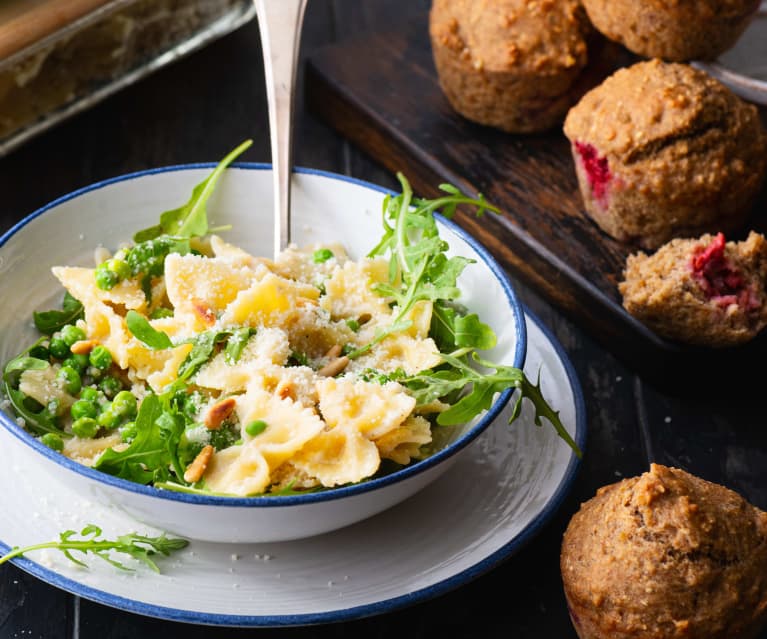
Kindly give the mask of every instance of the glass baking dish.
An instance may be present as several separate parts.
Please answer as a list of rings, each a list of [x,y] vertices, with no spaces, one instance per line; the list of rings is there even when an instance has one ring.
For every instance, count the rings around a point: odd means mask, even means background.
[[[149,73],[234,30],[255,16],[254,2],[249,0],[90,0],[92,9],[31,43],[26,43],[0,60],[0,157],[62,120],[85,109]],[[21,15],[20,26],[7,24],[12,38],[29,26],[34,27],[36,16]],[[37,0],[39,10],[61,11],[64,3],[60,0]]]

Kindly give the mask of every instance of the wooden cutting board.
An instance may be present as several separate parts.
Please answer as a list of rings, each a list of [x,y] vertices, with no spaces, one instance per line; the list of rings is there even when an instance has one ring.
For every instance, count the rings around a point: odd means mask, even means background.
[[[619,243],[601,232],[584,213],[567,140],[559,129],[538,135],[512,135],[471,123],[453,112],[440,90],[432,60],[425,16],[409,24],[379,31],[321,49],[309,58],[306,74],[306,93],[309,108],[388,170],[404,172],[420,195],[434,196],[440,183],[448,181],[471,193],[481,192],[504,212],[479,219],[460,213],[456,221],[485,245],[511,274],[523,280],[592,334],[604,346],[652,384],[672,393],[711,392],[712,384],[737,388],[755,381],[752,372],[767,356],[767,334],[742,347],[721,350],[695,348],[661,339],[623,310],[617,287],[628,254],[637,249]],[[752,218],[752,227],[764,232],[763,214]],[[766,197],[756,207],[762,212]]]
[[[115,0],[0,0],[0,61],[14,54],[28,46],[48,36],[106,4]]]

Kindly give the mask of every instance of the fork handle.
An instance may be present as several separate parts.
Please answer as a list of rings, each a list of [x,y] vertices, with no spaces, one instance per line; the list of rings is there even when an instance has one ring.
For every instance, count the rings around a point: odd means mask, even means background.
[[[273,173],[274,207],[274,253],[275,257],[290,244],[290,187],[292,167],[292,136],[295,89],[301,29],[307,0],[255,0],[263,53],[268,105]]]

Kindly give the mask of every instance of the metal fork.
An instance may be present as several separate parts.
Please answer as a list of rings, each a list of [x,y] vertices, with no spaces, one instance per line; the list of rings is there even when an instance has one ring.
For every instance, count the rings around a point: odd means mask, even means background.
[[[273,173],[274,205],[274,253],[275,257],[290,244],[290,224],[293,116],[298,57],[301,31],[307,0],[255,0],[263,53],[268,105]]]

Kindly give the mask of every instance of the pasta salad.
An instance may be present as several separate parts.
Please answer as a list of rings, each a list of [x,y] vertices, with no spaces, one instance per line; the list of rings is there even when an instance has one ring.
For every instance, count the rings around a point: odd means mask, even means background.
[[[496,210],[482,198],[470,199],[451,186],[444,186],[445,196],[432,201],[415,198],[401,174],[402,193],[383,200],[383,237],[364,259],[352,260],[340,244],[290,247],[273,259],[255,256],[224,239],[225,229],[209,229],[205,205],[224,170],[249,145],[247,141],[227,156],[181,207],[162,214],[158,225],[137,232],[131,242],[111,253],[100,250],[96,267],[56,266],[51,270],[66,291],[61,309],[33,314],[42,338],[5,365],[3,383],[7,399],[22,424],[46,445],[79,462],[115,476],[164,489],[234,496],[261,496],[327,489],[365,480],[427,456],[438,428],[467,422],[489,407],[499,391],[517,387],[515,417],[523,396],[535,405],[537,424],[544,416],[575,451],[580,452],[539,390],[519,369],[493,364],[477,354],[495,346],[495,333],[475,315],[460,305],[457,278],[472,260],[448,256],[432,213],[438,210],[450,217],[459,205]]]

